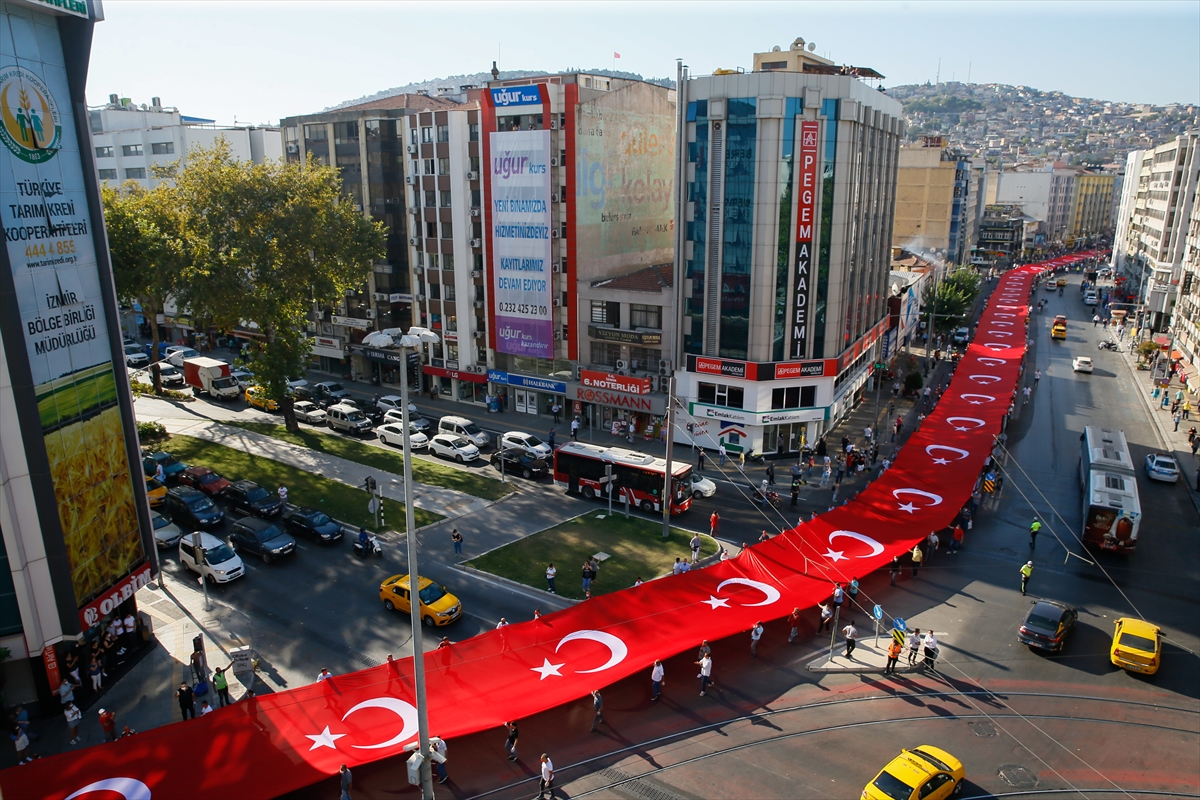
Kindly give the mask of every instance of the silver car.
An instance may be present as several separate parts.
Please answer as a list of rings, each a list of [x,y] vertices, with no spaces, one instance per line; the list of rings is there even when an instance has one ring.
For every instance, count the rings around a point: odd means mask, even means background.
[[[460,463],[473,461],[479,457],[479,448],[465,437],[452,434],[437,434],[429,442],[430,452],[443,457],[451,458]]]

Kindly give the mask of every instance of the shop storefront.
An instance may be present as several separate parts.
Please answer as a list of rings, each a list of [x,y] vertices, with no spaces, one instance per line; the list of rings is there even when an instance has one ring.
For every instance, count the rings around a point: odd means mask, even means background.
[[[343,341],[339,337],[323,336],[312,336],[311,341],[311,354],[314,366],[319,371],[338,374],[344,373],[348,368],[346,360],[347,355]]]
[[[535,416],[553,417],[553,407],[557,404],[562,410],[561,417],[567,417],[567,399],[568,383],[544,377],[522,375],[498,370],[490,370],[485,374],[488,385],[488,395],[496,401],[488,409],[514,411]]]
[[[399,371],[406,357],[399,351],[374,348],[363,345],[350,344],[347,348],[347,354],[355,356],[355,360],[364,365],[366,379],[378,385],[385,385],[399,387],[401,378]],[[420,374],[420,353],[410,352],[407,354],[409,391],[415,394],[421,391]]]
[[[425,365],[423,371],[440,397],[453,399],[460,402],[486,404],[487,396],[487,374],[481,371],[452,369],[431,365]]]
[[[633,377],[586,369],[580,371],[580,382],[571,389],[572,401],[571,414],[579,417],[584,428],[626,437],[630,441],[648,441],[665,437],[664,423],[667,407],[667,395],[654,392],[654,378]]]

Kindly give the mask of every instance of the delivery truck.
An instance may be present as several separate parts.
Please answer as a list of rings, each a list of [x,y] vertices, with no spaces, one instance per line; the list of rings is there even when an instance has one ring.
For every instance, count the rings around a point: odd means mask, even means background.
[[[205,357],[186,358],[183,363],[185,382],[192,387],[194,394],[205,393],[216,399],[230,399],[240,396],[241,389],[236,379],[232,377],[229,365],[216,359]]]

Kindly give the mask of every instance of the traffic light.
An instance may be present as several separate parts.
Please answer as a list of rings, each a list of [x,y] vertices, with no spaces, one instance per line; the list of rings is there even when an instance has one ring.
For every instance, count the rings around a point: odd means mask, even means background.
[[[364,480],[364,486],[367,491],[372,494],[376,491],[377,483],[373,477],[369,476]]]

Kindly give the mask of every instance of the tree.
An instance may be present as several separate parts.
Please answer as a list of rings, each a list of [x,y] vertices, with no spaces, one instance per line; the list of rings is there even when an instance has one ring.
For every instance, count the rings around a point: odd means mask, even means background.
[[[979,278],[972,269],[957,269],[936,285],[936,290],[931,286],[926,288],[922,300],[922,312],[935,315],[931,328],[933,332],[947,332],[966,324],[968,316],[979,290]]]
[[[151,329],[153,366],[150,370],[155,393],[162,392],[160,366],[156,359],[160,340],[158,317],[163,311],[166,299],[174,293],[188,256],[172,187],[162,183],[150,191],[133,180],[118,187],[104,185],[100,190],[117,295],[122,302],[138,302]]]
[[[255,325],[262,334],[250,356],[257,382],[279,405],[289,430],[298,430],[286,381],[305,372],[311,346],[303,331],[313,305],[333,304],[366,281],[372,262],[385,256],[385,234],[382,224],[366,219],[342,195],[338,170],[309,160],[305,165],[276,162],[256,164],[235,160],[227,143],[221,139],[210,149],[196,148],[189,151],[186,167],[178,173],[175,185],[184,232],[194,255],[181,284],[180,296],[194,315],[211,318],[216,326]]]

